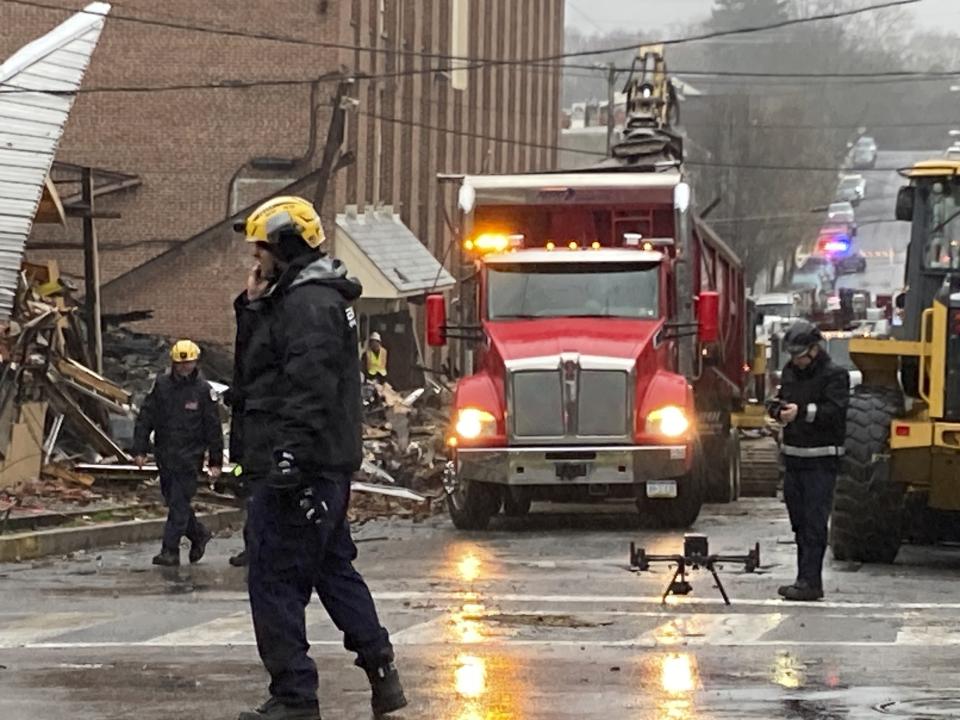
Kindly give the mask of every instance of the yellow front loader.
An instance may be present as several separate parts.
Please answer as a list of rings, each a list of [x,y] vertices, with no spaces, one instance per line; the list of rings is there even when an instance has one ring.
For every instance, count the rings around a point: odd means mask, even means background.
[[[863,374],[863,384],[852,394],[847,420],[847,436],[831,522],[831,547],[835,559],[865,562],[893,562],[903,541],[929,542],[960,539],[960,163],[936,160],[919,163],[903,173],[910,183],[897,194],[896,218],[912,223],[905,274],[906,291],[901,323],[890,338],[856,338],[850,341],[850,357]]]

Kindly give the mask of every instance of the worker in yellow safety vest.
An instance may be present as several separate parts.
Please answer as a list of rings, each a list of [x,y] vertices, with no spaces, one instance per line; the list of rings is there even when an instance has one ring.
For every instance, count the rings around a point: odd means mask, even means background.
[[[388,350],[383,346],[381,337],[378,332],[374,332],[369,336],[368,343],[368,347],[363,356],[363,366],[366,377],[370,380],[381,382],[387,382],[387,366]]]

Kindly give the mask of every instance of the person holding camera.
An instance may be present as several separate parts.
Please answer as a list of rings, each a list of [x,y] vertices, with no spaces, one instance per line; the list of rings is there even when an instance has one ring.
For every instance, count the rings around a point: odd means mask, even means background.
[[[781,384],[776,397],[768,404],[769,414],[783,426],[781,450],[785,465],[784,496],[797,546],[797,578],[793,584],[780,587],[778,593],[787,600],[812,601],[823,598],[822,565],[828,542],[828,525],[840,459],[844,453],[846,417],[850,388],[849,372],[834,363],[821,345],[823,337],[816,325],[800,319],[788,329],[784,339],[790,359],[782,371]]]

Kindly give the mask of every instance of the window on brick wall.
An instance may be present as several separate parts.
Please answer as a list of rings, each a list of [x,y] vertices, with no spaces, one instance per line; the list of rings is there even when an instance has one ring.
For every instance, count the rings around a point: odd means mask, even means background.
[[[378,0],[378,7],[377,30],[379,37],[386,39],[389,37],[387,21],[387,0]]]
[[[451,55],[457,57],[467,57],[469,53],[469,0],[451,0]],[[469,76],[469,71],[464,69],[468,61],[452,59],[450,64],[451,70],[450,76],[452,89],[463,91],[467,89]]]

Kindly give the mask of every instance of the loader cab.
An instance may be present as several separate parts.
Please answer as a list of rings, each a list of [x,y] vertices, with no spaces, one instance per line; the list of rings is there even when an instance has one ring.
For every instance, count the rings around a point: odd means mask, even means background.
[[[904,299],[903,323],[897,334],[899,339],[916,341],[921,339],[921,326],[924,310],[929,308],[938,294],[945,288],[951,293],[960,292],[960,161],[929,161],[919,163],[906,173],[911,183],[902,188],[897,196],[896,219],[910,222],[911,226],[905,273],[905,285],[908,289]]]
[[[931,347],[931,358],[927,361],[912,357],[902,359],[901,380],[907,395],[929,399],[933,416],[955,421],[960,419],[960,162],[945,160],[919,163],[906,173],[911,183],[899,191],[896,208],[897,220],[910,221],[911,231],[905,274],[905,284],[908,289],[903,300],[904,307],[902,326],[895,328],[898,339],[924,343]]]

